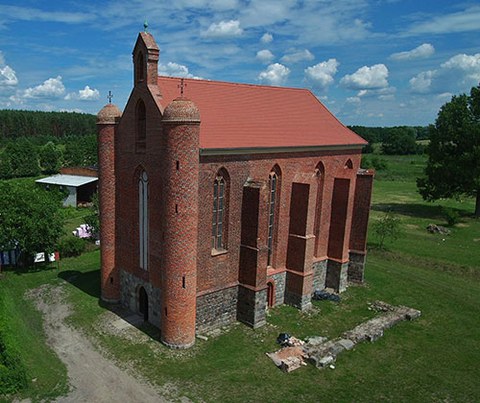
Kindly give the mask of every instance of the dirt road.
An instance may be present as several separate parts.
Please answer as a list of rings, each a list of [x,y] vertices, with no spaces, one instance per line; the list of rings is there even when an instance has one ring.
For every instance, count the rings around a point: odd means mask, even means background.
[[[62,403],[77,402],[163,402],[168,401],[163,397],[151,386],[134,377],[98,352],[89,340],[78,331],[65,324],[65,318],[70,314],[70,309],[65,300],[62,286],[55,286],[45,285],[30,292],[29,297],[33,298],[37,307],[44,315],[44,325],[49,344],[67,366],[71,392],[66,396],[59,398],[55,401]]]

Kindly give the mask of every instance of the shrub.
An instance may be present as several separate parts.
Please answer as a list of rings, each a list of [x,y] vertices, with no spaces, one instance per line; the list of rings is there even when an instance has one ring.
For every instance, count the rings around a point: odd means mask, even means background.
[[[58,245],[59,252],[61,257],[73,257],[78,256],[84,252],[86,247],[86,240],[71,236],[60,241]]]
[[[27,377],[25,368],[19,357],[16,347],[14,343],[14,338],[8,332],[7,316],[5,312],[4,302],[0,294],[0,396],[16,393],[27,385]]]
[[[443,208],[443,214],[447,222],[448,226],[452,226],[458,223],[460,218],[458,211],[451,208]]]
[[[394,216],[392,212],[387,212],[383,217],[376,221],[372,225],[372,229],[374,233],[375,233],[379,240],[378,247],[383,250],[386,241],[390,240],[393,241],[399,238],[401,233],[400,224],[400,219]]]

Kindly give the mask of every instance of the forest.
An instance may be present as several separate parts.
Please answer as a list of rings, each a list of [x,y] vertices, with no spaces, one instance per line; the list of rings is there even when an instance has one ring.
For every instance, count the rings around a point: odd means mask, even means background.
[[[36,137],[47,136],[57,138],[61,138],[69,136],[81,136],[89,134],[94,134],[96,131],[95,125],[96,117],[90,114],[77,113],[73,112],[48,112],[17,110],[0,110],[0,142],[3,143],[8,139],[13,139],[21,137]]]
[[[96,119],[95,115],[66,112],[48,112],[17,110],[0,110],[0,179],[6,179],[20,177],[37,176],[41,174],[56,174],[62,166],[93,166],[97,164]],[[349,126],[349,128],[367,140],[369,144],[363,149],[364,153],[371,153],[375,150],[377,154],[397,155],[420,154],[424,153],[426,145],[418,140],[428,140],[430,128],[417,126],[379,127]],[[377,156],[371,160],[365,159],[365,164],[370,165],[377,169],[381,168],[382,162]]]
[[[0,110],[0,179],[16,178],[58,173],[62,166],[94,166],[97,162],[96,119],[94,115],[64,112],[46,112],[14,110]]]

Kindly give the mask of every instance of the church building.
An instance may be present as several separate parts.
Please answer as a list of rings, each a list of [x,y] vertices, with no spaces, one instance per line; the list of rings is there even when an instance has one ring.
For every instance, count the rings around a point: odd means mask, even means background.
[[[99,158],[99,190],[101,229],[101,298],[105,301],[124,305],[160,329],[162,343],[175,348],[186,348],[194,343],[196,334],[217,328],[237,320],[255,328],[265,324],[267,308],[286,303],[304,310],[310,309],[312,292],[328,287],[342,293],[350,282],[363,282],[367,228],[374,172],[360,169],[361,149],[367,142],[341,124],[309,90],[158,76],[159,49],[151,33],[141,32],[133,52],[133,90],[123,113],[113,104],[107,104],[97,115]]]

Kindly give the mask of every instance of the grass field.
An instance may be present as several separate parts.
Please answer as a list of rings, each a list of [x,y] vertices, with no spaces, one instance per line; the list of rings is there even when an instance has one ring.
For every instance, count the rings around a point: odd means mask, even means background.
[[[313,311],[302,313],[286,305],[269,311],[267,326],[257,330],[238,324],[222,334],[207,341],[198,340],[192,349],[185,351],[170,351],[155,340],[156,330],[150,327],[142,328],[144,332],[153,336],[146,344],[109,335],[102,331],[99,322],[104,316],[105,308],[99,305],[99,251],[87,253],[76,259],[64,259],[60,271],[54,269],[25,273],[5,273],[0,283],[0,291],[9,296],[13,330],[22,334],[19,343],[23,348],[22,356],[29,370],[30,386],[20,396],[48,400],[66,390],[66,375],[64,366],[45,345],[40,316],[30,303],[22,300],[24,292],[43,283],[61,283],[68,279],[65,286],[75,311],[68,321],[93,336],[102,348],[118,361],[158,385],[171,384],[170,398],[185,395],[195,401],[270,402],[366,401],[480,401],[480,355],[480,222],[472,217],[473,200],[443,201],[433,204],[424,202],[416,192],[415,179],[421,172],[425,157],[418,156],[386,157],[388,169],[379,173],[375,182],[371,221],[376,220],[389,209],[401,220],[402,236],[398,241],[388,244],[388,251],[371,248],[368,258],[365,286],[350,286],[339,304],[329,302],[315,303]],[[400,323],[377,342],[360,344],[354,350],[340,355],[333,370],[319,370],[310,365],[287,375],[276,369],[265,353],[277,349],[275,339],[279,332],[287,332],[301,338],[311,335],[335,337],[373,315],[367,308],[367,302],[381,299],[389,303],[406,305],[422,310],[422,315],[417,321]],[[447,225],[441,209],[445,206],[458,210],[461,217],[448,236],[429,234],[425,228],[429,223]],[[376,240],[372,235],[370,241],[374,247]]]

